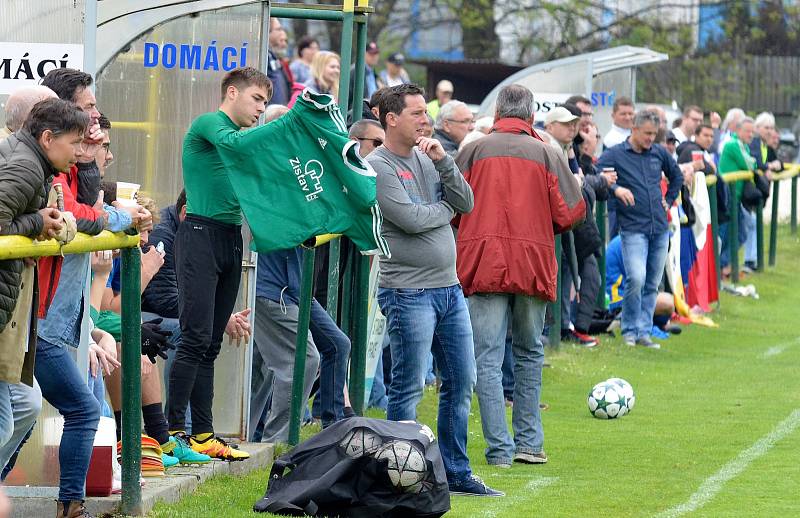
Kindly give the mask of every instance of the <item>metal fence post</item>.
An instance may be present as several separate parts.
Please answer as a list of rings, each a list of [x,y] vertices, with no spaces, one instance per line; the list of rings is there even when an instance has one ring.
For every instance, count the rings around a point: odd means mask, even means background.
[[[359,254],[355,259],[356,290],[353,299],[354,308],[353,317],[353,337],[351,355],[349,388],[350,402],[354,412],[358,415],[363,415],[365,404],[365,385],[368,319],[369,295],[370,258]]]
[[[352,95],[352,122],[354,123],[362,119],[362,115],[365,80],[365,59],[367,40],[367,22],[366,16],[363,21],[356,21],[356,54],[354,84]]]
[[[306,403],[304,399],[304,378],[310,317],[313,294],[313,286],[315,255],[315,249],[303,249],[303,266],[301,282],[301,290],[297,328],[296,349],[292,383],[291,406],[289,437],[289,444],[293,446],[299,444],[299,435],[303,409]]]
[[[329,256],[328,275],[327,280],[328,286],[326,304],[326,308],[328,313],[335,323],[338,313],[340,268],[340,239],[335,239],[329,242]]]
[[[556,298],[555,302],[551,304],[552,312],[552,323],[548,336],[550,346],[556,347],[560,346],[561,338],[561,306],[562,302],[561,298],[562,282],[561,278],[562,274],[562,244],[561,235],[555,235],[555,253],[557,261],[557,283]]]
[[[122,299],[121,303],[122,373],[122,428],[121,432],[122,444],[122,512],[126,515],[141,515],[141,487],[139,481],[141,465],[141,336],[141,260],[139,248],[122,249],[121,293]]]
[[[775,266],[776,262],[777,244],[778,218],[778,210],[780,186],[780,181],[772,181],[773,189],[772,195],[773,199],[770,228],[769,266]]]
[[[759,271],[764,271],[764,230],[763,219],[764,201],[760,199],[756,211],[756,229],[757,251],[757,265],[756,269]]]
[[[600,256],[598,261],[598,265],[600,276],[600,289],[598,292],[596,304],[599,308],[606,309],[606,257],[607,235],[607,216],[606,212],[607,202],[598,200],[596,204],[596,223],[600,234],[601,242]]]
[[[793,176],[791,180],[791,210],[790,223],[791,235],[797,235],[797,176]]]
[[[343,11],[342,31],[340,52],[341,66],[339,92],[339,97],[338,101],[343,116],[346,120],[349,104],[349,90],[352,58],[351,60],[353,37],[354,13],[354,0],[344,0]]]
[[[729,224],[728,235],[729,258],[731,270],[731,282],[735,284],[739,281],[738,248],[739,250],[738,226],[739,204],[739,198],[737,190],[737,182],[731,182],[731,219]]]

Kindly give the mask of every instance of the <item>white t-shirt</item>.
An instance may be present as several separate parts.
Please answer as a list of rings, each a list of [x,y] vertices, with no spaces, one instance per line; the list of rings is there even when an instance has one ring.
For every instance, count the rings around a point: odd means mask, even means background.
[[[610,148],[623,142],[624,142],[631,133],[631,129],[624,129],[612,124],[612,128],[605,136],[603,140],[603,144],[606,148]]]

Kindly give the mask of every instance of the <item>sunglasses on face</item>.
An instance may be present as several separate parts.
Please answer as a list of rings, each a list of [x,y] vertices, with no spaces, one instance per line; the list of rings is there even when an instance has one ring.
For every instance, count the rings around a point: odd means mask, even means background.
[[[360,138],[360,137],[356,139],[363,142],[368,141],[372,142],[373,146],[376,147],[383,145],[383,140],[376,138],[371,139],[369,138]]]

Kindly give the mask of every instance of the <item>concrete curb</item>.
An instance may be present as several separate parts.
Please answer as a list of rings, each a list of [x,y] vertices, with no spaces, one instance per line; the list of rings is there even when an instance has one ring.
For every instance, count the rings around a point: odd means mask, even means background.
[[[216,460],[209,464],[202,466],[175,467],[168,470],[168,474],[163,477],[145,478],[146,483],[142,490],[142,508],[140,514],[142,517],[151,511],[157,502],[173,503],[194,492],[198,486],[213,476],[228,474],[238,476],[270,466],[274,458],[274,445],[266,443],[242,443],[239,448],[250,453],[251,457],[245,461],[229,462]],[[36,488],[10,486],[3,488],[12,499],[12,518],[46,518],[55,515],[55,499],[57,495],[57,488],[42,488],[38,492]],[[112,515],[119,512],[121,503],[120,494],[107,497],[89,497],[86,501],[87,512],[95,516]],[[20,496],[23,494],[36,496]]]

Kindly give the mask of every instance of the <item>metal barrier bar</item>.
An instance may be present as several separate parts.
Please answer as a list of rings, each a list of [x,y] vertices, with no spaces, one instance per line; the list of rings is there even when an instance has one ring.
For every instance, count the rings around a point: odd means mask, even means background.
[[[346,120],[349,104],[349,96],[350,74],[353,37],[353,23],[354,17],[352,0],[350,2],[349,9],[345,9],[342,20],[342,30],[340,54],[340,70],[340,85],[338,102],[343,116]],[[356,72],[358,71],[356,66]]]
[[[562,272],[562,242],[561,235],[555,235],[555,253],[557,261],[557,281],[556,300],[551,304],[552,314],[552,324],[549,331],[549,344],[553,347],[559,347],[561,342],[561,306],[562,302],[561,297],[562,282],[561,278]]]
[[[352,122],[354,123],[362,119],[362,108],[364,95],[365,73],[365,59],[367,40],[367,26],[366,19],[362,22],[358,22],[356,32],[356,58],[354,86],[352,101]]]
[[[790,226],[790,230],[792,236],[797,235],[797,178],[796,176],[791,179],[791,205]]]
[[[141,466],[141,347],[141,251],[137,248],[129,248],[122,250],[121,290],[121,300],[122,378],[122,401],[125,403],[122,408],[122,513],[126,515],[141,515],[141,487],[139,481]]]
[[[770,227],[769,267],[775,266],[776,262],[777,244],[778,218],[779,195],[780,189],[780,181],[773,181],[772,202],[772,209]]]
[[[113,233],[109,231],[103,231],[99,235],[91,236],[80,233],[69,243],[62,246],[55,240],[37,241],[23,236],[9,235],[0,237],[0,260],[17,258],[51,256],[84,253],[95,251],[137,247],[139,243],[139,235],[127,235],[123,233]]]
[[[304,399],[304,377],[311,308],[313,296],[313,289],[315,254],[314,249],[304,249],[303,254],[303,266],[301,280],[301,291],[299,305],[299,311],[296,340],[296,349],[292,383],[291,406],[289,436],[289,444],[293,446],[299,444],[299,435],[303,409],[306,403]]]
[[[335,323],[338,315],[338,302],[340,271],[340,240],[337,239],[329,243],[329,252],[328,279],[327,277],[328,286],[326,304],[326,310]]]
[[[596,222],[599,232],[601,240],[601,245],[600,256],[598,261],[598,265],[600,276],[600,289],[598,292],[596,304],[599,308],[606,309],[606,256],[607,234],[607,202],[598,200],[596,203]]]
[[[764,270],[764,231],[763,216],[764,204],[763,199],[759,201],[756,211],[756,227],[757,259],[756,268],[759,272]]]
[[[351,407],[357,415],[363,415],[365,407],[365,392],[367,335],[368,325],[370,258],[359,254],[355,259],[356,276],[356,293],[353,301],[354,305],[353,333],[354,338],[351,352],[349,390]]]
[[[729,258],[731,270],[731,282],[735,284],[739,281],[738,248],[739,250],[738,226],[739,198],[735,183],[730,189],[731,209],[731,218],[729,224],[727,236],[728,238]]]

